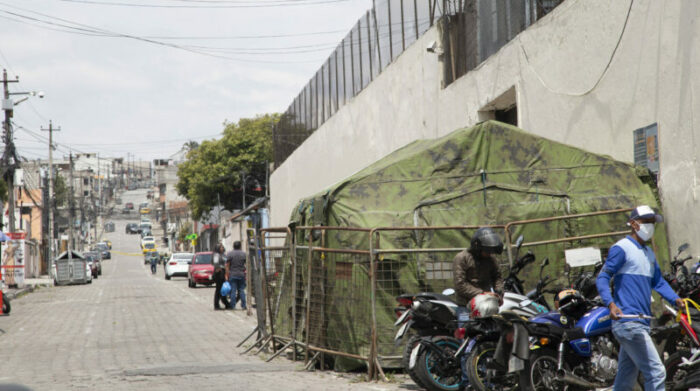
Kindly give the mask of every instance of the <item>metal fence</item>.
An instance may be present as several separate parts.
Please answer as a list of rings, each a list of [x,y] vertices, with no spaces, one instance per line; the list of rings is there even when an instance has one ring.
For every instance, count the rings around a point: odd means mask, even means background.
[[[273,130],[274,163],[278,167],[311,134],[342,107],[358,94],[431,27],[440,22],[443,53],[444,86],[449,84],[475,67],[497,51],[519,33],[557,6],[562,0],[374,0],[372,8],[361,17],[289,106]]]
[[[257,305],[266,317],[259,326],[264,329],[275,353],[272,358],[292,348],[292,358],[303,357],[307,365],[333,366],[337,369],[366,366],[371,378],[383,377],[382,367],[397,366],[401,348],[393,344],[396,297],[402,294],[426,291],[438,292],[453,285],[452,265],[455,255],[467,247],[477,226],[357,228],[316,226],[318,227],[274,228],[261,230],[256,241],[260,243],[256,251],[264,270],[260,277],[264,287],[264,306]],[[550,258],[554,265],[546,270],[546,274],[561,277],[564,249],[595,245],[604,252],[620,237],[628,233],[625,226],[628,208],[605,211],[518,221],[491,227],[504,236],[507,250],[501,258],[504,272],[513,258],[513,237],[525,232],[526,240],[522,245],[523,251],[532,250],[538,259]],[[528,286],[534,285],[535,272],[523,276]]]

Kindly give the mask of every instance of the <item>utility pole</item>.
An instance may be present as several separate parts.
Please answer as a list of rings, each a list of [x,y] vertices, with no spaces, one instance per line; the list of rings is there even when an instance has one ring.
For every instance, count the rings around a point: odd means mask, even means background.
[[[54,131],[60,131],[60,128],[53,128],[52,121],[49,121],[49,128],[47,129],[42,128],[41,131],[49,131],[49,187],[48,192],[49,214],[49,240],[48,249],[49,259],[48,263],[49,267],[49,276],[53,270],[53,262],[54,226],[54,195],[53,172],[53,163],[52,152],[54,148],[53,145],[52,136]]]
[[[16,160],[15,159],[15,150],[12,132],[11,119],[13,115],[14,102],[10,98],[10,94],[8,84],[20,82],[17,77],[15,80],[8,80],[7,75],[7,71],[3,68],[3,78],[2,80],[4,92],[2,106],[5,115],[4,126],[4,138],[5,150],[2,159],[4,177],[8,186],[9,232],[14,232],[15,228],[15,205],[14,182],[14,176]]]
[[[101,212],[102,204],[102,192],[101,177],[100,162],[99,153],[97,153],[97,163],[98,167],[97,171],[98,177],[98,198],[99,208]]]
[[[69,162],[70,184],[70,194],[69,217],[69,236],[68,249],[69,251],[73,250],[73,241],[74,219],[74,189],[73,166],[73,162],[72,151],[69,151]]]

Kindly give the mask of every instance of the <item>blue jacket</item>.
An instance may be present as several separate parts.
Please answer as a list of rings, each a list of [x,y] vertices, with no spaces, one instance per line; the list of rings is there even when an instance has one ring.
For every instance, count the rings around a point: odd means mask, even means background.
[[[597,278],[596,283],[599,295],[607,307],[613,300],[623,314],[630,315],[642,314],[651,316],[651,289],[656,290],[663,298],[672,303],[679,297],[668,284],[663,277],[655,256],[653,250],[647,246],[641,246],[632,236],[627,236],[611,247],[603,267]],[[649,324],[649,320],[637,319],[622,319],[619,321],[637,321]],[[613,278],[615,290],[614,297],[611,295],[610,282]]]

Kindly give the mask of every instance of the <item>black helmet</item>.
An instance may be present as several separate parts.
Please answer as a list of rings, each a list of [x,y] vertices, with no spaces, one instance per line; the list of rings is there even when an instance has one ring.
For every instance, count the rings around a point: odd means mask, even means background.
[[[485,252],[495,254],[501,254],[503,250],[503,244],[499,235],[494,232],[491,228],[485,227],[478,229],[471,238],[470,252],[474,254],[480,254],[481,252]]]

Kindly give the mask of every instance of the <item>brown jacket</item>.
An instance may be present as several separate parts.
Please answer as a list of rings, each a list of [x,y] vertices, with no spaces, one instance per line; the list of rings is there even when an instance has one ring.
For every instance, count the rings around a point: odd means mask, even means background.
[[[456,293],[457,293],[457,303],[461,306],[466,306],[473,297],[483,292],[490,292],[492,287],[498,294],[502,294],[503,288],[503,280],[496,259],[492,257],[476,259],[469,251],[465,250],[457,254],[453,262],[453,275]]]

